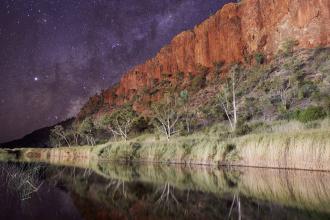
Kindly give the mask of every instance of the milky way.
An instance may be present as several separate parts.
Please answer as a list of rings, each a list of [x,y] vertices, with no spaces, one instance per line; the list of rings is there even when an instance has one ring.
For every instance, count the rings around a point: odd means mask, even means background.
[[[227,0],[102,0],[0,0],[0,123],[0,142],[16,138],[43,126],[50,125],[75,115],[87,98],[118,81],[121,75],[130,68],[139,63],[143,63],[146,59],[151,57],[174,36],[183,30],[191,28],[217,11]]]

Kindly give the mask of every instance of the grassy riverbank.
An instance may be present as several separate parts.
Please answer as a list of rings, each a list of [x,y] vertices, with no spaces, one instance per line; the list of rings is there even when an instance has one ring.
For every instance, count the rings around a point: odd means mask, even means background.
[[[221,126],[211,128],[206,131],[187,136],[176,137],[168,141],[162,138],[156,139],[154,135],[150,134],[141,135],[129,141],[109,142],[105,144],[92,147],[88,146],[55,148],[28,148],[12,150],[7,154],[5,150],[1,154],[3,158],[14,158],[13,154],[25,161],[39,161],[65,165],[68,164],[78,164],[82,167],[88,166],[90,160],[101,160],[141,162],[193,164],[214,165],[228,165],[299,169],[314,170],[323,170],[330,171],[330,123],[328,119],[319,122],[317,128],[311,128],[299,122],[280,122],[274,123],[270,126],[260,128],[247,135],[236,137],[224,137],[221,133]]]
[[[312,130],[300,131],[251,134],[245,136],[222,140],[214,136],[209,136],[199,135],[177,138],[170,141],[138,141],[109,143],[99,151],[99,158],[107,160],[139,161],[169,163],[201,164],[210,165],[233,165],[262,167],[283,168],[289,168],[315,170],[330,170],[330,141],[329,130],[325,129],[310,129]]]
[[[284,124],[278,123],[272,127],[272,131],[258,132],[239,137],[227,138],[223,138],[215,132],[216,128],[211,129],[208,133],[200,133],[189,136],[173,138],[169,141],[162,139],[156,140],[153,135],[144,135],[126,142],[111,142],[93,147],[88,146],[80,147],[72,147],[45,149],[29,148],[25,149],[21,149],[21,155],[26,160],[38,160],[53,163],[70,164],[82,163],[88,165],[88,161],[97,159],[101,160],[124,161],[147,162],[216,165],[232,165],[283,168],[305,169],[312,170],[330,170],[330,141],[329,130],[327,126],[323,126],[315,129],[303,129],[299,123],[295,122]],[[329,122],[323,121],[323,125]]]

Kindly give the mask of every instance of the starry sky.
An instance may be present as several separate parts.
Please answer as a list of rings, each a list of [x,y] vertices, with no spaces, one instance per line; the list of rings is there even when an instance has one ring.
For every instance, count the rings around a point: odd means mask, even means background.
[[[0,143],[18,138],[39,128],[54,124],[75,115],[88,98],[117,82],[125,71],[153,56],[177,34],[184,30],[192,28],[216,12],[224,4],[230,0],[0,0]]]

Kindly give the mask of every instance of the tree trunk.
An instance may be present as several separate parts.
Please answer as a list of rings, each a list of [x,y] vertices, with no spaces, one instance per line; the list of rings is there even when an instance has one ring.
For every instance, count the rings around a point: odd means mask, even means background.
[[[233,110],[234,116],[233,125],[234,131],[236,130],[237,120],[237,112],[236,101],[235,86],[235,77],[233,77],[232,89],[233,97]]]
[[[66,137],[64,135],[64,140],[65,140],[69,147],[71,147],[71,146]]]
[[[238,220],[241,220],[242,218],[241,208],[241,204],[239,194],[237,197],[238,214]]]

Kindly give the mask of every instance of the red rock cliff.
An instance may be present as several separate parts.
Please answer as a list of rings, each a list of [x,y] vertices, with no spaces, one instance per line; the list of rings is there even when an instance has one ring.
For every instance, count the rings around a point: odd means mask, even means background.
[[[157,55],[143,64],[135,67],[124,75],[116,88],[107,91],[103,94],[105,98],[105,103],[111,105],[120,100],[114,100],[113,93],[118,97],[132,98],[136,92],[146,87],[151,87],[153,79],[160,79],[162,73],[175,73],[179,72],[190,73],[196,73],[198,65],[202,65],[208,67],[212,67],[214,62],[222,61],[229,63],[236,61],[242,61],[257,52],[262,52],[269,58],[276,53],[282,43],[288,39],[294,39],[298,41],[300,48],[311,48],[319,46],[330,46],[330,0],[244,0],[240,3],[231,3],[226,5],[214,15],[196,27],[192,30],[185,31],[175,37],[170,44],[161,49]]]

